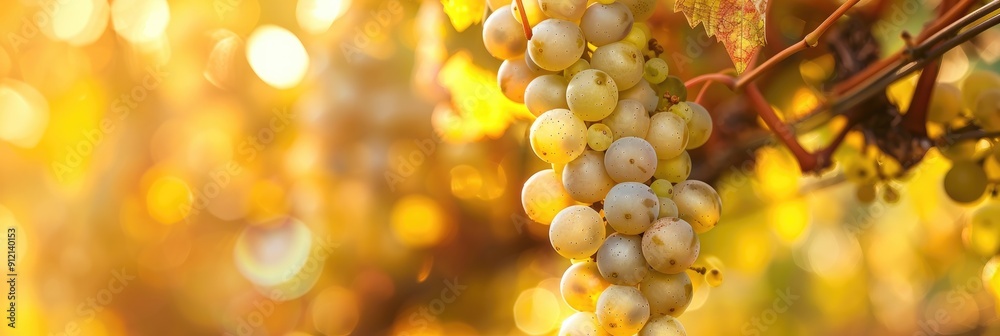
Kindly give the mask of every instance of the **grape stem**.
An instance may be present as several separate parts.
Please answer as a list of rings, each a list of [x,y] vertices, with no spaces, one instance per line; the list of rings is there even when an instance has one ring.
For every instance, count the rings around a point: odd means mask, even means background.
[[[940,60],[935,60],[927,66],[922,71],[912,96],[908,111],[903,117],[903,127],[915,135],[923,137],[927,136],[926,126],[928,111],[930,106],[930,102],[938,75],[941,64]]]
[[[707,268],[705,267],[695,267],[691,266],[693,267],[689,267],[689,269],[698,273],[702,275],[705,275],[707,271]]]
[[[525,7],[522,0],[515,0],[519,10],[518,11],[521,19],[521,23],[526,39],[529,40],[532,38],[532,31],[527,18],[526,11]]]

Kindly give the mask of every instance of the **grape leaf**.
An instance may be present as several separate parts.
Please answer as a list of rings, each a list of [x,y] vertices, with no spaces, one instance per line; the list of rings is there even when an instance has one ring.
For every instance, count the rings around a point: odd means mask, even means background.
[[[725,47],[738,73],[742,73],[747,67],[755,49],[765,44],[765,12],[768,0],[676,0],[674,12],[683,12],[692,28],[702,23],[709,37],[715,36]]]
[[[482,0],[441,0],[444,11],[448,16],[452,24],[458,32],[462,32],[473,24],[476,24],[482,21],[486,5],[486,2]]]

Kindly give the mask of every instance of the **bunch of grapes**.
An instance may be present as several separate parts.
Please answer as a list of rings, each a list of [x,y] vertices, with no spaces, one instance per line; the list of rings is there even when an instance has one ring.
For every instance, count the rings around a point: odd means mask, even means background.
[[[659,57],[662,50],[642,22],[652,14],[655,0],[597,1],[589,4],[587,0],[523,0],[523,4],[490,3],[495,10],[485,22],[483,36],[486,49],[494,56],[504,60],[498,72],[499,86],[508,99],[523,103],[537,117],[530,128],[530,145],[537,157],[553,166],[536,173],[524,183],[521,197],[525,213],[534,221],[549,225],[549,240],[557,253],[573,262],[561,279],[562,297],[577,312],[564,321],[559,335],[686,335],[683,327],[676,318],[690,305],[693,289],[688,269],[705,275],[709,285],[720,285],[723,273],[716,267],[694,267],[700,251],[699,234],[712,230],[721,216],[721,199],[713,188],[702,181],[688,180],[692,162],[687,150],[704,145],[712,131],[712,118],[704,107],[686,100],[687,93],[680,79],[668,75],[667,63]],[[521,30],[524,17],[532,32],[530,41]]]
[[[953,85],[942,83],[937,84],[929,111],[928,121],[939,124],[946,134],[962,129],[977,128],[985,133],[1000,132],[1000,76],[986,70],[979,70],[972,73],[964,80],[960,89]],[[939,147],[941,154],[953,163],[943,180],[945,193],[956,202],[964,204],[976,203],[990,193],[996,194],[1000,178],[1000,146],[996,146],[996,138],[983,138],[975,137],[946,143]]]

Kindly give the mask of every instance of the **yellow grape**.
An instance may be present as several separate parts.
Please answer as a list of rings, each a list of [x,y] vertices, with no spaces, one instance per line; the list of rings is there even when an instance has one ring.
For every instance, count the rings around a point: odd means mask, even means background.
[[[632,28],[628,34],[623,41],[630,44],[634,46],[640,50],[644,50],[648,45],[648,40],[646,34],[639,28],[637,24],[634,24]]]
[[[637,336],[687,336],[685,329],[679,320],[671,316],[661,316],[652,319],[644,326]]]
[[[613,141],[613,134],[611,129],[606,125],[602,123],[595,123],[590,126],[587,131],[587,142],[591,149],[598,151],[604,151],[608,149]]]
[[[570,307],[579,311],[586,312],[592,312],[596,310],[597,302],[602,292],[611,285],[611,284],[604,279],[600,273],[596,262],[587,260],[570,266],[563,275],[560,282],[560,291],[563,298]]]
[[[950,145],[946,145],[938,147],[941,154],[948,159],[952,161],[975,161],[980,159],[989,153],[991,148],[986,140],[968,139],[958,141]]]
[[[547,18],[541,9],[540,4],[538,0],[523,0],[524,7],[526,8],[525,14],[528,19],[529,27],[533,27]],[[511,12],[517,22],[522,23],[520,11],[521,9],[518,5],[518,1],[511,1]]]
[[[654,175],[657,179],[664,179],[673,183],[679,183],[687,180],[690,175],[692,167],[692,162],[689,153],[685,150],[679,155],[673,158],[658,161]]]
[[[890,185],[886,184],[883,189],[883,199],[886,203],[893,204],[898,202],[900,198],[899,191],[894,187]]]
[[[586,258],[597,252],[604,240],[606,233],[604,223],[599,213],[588,206],[582,205],[572,205],[558,212],[549,226],[549,237],[551,245],[557,253],[568,259],[577,259]]]
[[[568,163],[583,153],[587,145],[587,131],[586,124],[568,109],[554,109],[540,115],[532,124],[529,130],[529,136],[530,144],[535,154],[544,161],[550,163]]]
[[[571,80],[576,74],[580,72],[591,68],[590,64],[587,60],[583,59],[578,59],[575,63],[563,70],[563,75],[567,82]]]
[[[563,189],[562,182],[552,169],[546,169],[538,172],[531,176],[524,184],[521,195],[522,205],[525,212],[531,220],[543,224],[549,224],[558,213],[563,209],[576,203],[571,196]]]
[[[715,189],[703,182],[695,180],[687,180],[674,185],[674,196],[672,197],[678,208],[680,217],[689,223],[693,228],[696,233],[700,234],[709,231],[717,225],[721,216],[722,206],[721,199]]]
[[[959,116],[963,108],[962,96],[958,88],[951,84],[947,83],[937,83],[935,87],[927,113],[927,121],[941,124],[945,124],[949,123]]]
[[[658,179],[652,182],[650,186],[654,193],[659,197],[664,197],[668,198],[672,197],[673,191],[673,186],[671,182],[667,180],[663,179]]]
[[[561,325],[557,336],[605,336],[609,335],[600,324],[595,313],[591,312],[578,312],[568,317]]]
[[[976,210],[972,215],[970,222],[970,246],[973,251],[982,256],[994,256],[1000,249],[1000,202],[993,201],[986,204]]]
[[[961,89],[965,106],[967,110],[973,110],[980,95],[983,91],[1000,87],[1000,76],[988,70],[981,69],[974,71],[963,81]]]
[[[871,203],[875,201],[877,194],[876,186],[873,182],[869,182],[858,185],[856,193],[857,200],[863,203]]]
[[[674,316],[679,316],[685,312],[693,297],[693,289],[691,280],[686,271],[675,274],[665,274],[658,272],[650,272],[650,274],[638,285],[641,292],[649,302],[650,306],[651,315],[656,316],[661,316],[665,315]]]
[[[973,117],[984,130],[991,131],[1000,131],[1000,88],[986,89],[979,96],[973,110]]]
[[[972,203],[980,199],[986,191],[987,185],[987,176],[982,166],[975,162],[967,161],[955,161],[949,171],[945,174],[944,181],[944,188],[947,195],[956,202],[961,203]]]
[[[599,299],[596,313],[599,321],[606,331],[615,336],[624,335],[632,335],[640,331],[649,319],[650,310],[649,303],[635,287],[628,286],[612,285],[603,292]]]

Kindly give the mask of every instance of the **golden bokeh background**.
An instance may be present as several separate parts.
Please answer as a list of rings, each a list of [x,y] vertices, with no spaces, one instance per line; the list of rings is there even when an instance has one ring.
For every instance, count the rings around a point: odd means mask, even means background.
[[[2,335],[553,335],[572,310],[559,296],[559,278],[569,263],[550,250],[546,226],[529,221],[520,206],[520,188],[528,176],[547,167],[527,150],[526,134],[532,115],[522,106],[506,100],[495,84],[498,63],[482,48],[480,7],[433,0],[8,0],[0,4],[0,226],[16,231],[16,328],[0,327]],[[737,164],[715,181],[725,208],[719,227],[702,237],[702,255],[725,265],[725,283],[713,289],[695,276],[695,300],[681,319],[690,335],[934,335],[998,334],[996,262],[967,250],[969,207],[955,206],[943,193],[940,180],[950,164],[935,151],[899,185],[900,202],[861,204],[850,184],[824,184],[838,169],[823,176],[802,176],[791,154],[777,145],[756,150],[757,165]],[[648,26],[668,50],[672,74],[686,78],[731,66],[723,49],[686,24],[665,0]],[[768,96],[787,119],[808,112],[823,99],[806,82],[832,74],[830,56],[814,53],[792,59],[772,80]],[[772,44],[795,40],[837,6],[836,1],[774,0]],[[899,0],[881,21],[885,51],[898,49],[900,30],[916,31],[931,14],[936,1]],[[975,67],[996,66],[998,32],[995,28],[984,35],[994,44],[972,45],[945,55],[942,81],[960,81]],[[831,139],[831,130],[824,128],[801,137],[814,148]],[[860,138],[851,138],[837,157],[859,156]],[[913,83],[910,79],[890,89],[890,96],[902,102]],[[710,107],[726,98],[725,92],[709,91]]]

